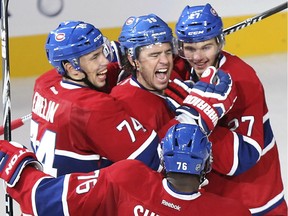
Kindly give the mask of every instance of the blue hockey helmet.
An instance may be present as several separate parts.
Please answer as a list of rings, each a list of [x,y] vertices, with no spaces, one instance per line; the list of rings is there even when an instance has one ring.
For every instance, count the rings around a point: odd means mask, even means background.
[[[154,14],[148,14],[150,15],[145,15],[137,17],[136,16],[132,16],[127,19],[122,28],[122,30],[118,39],[120,43],[122,49],[122,53],[125,53],[125,50],[128,50],[134,60],[136,59],[136,49],[143,46],[160,43],[164,43],[169,42],[173,47],[173,34],[171,28],[160,18]]]
[[[193,174],[201,176],[211,170],[211,163],[210,159],[211,153],[211,143],[206,136],[202,131],[198,125],[195,125],[179,123],[171,127],[166,134],[162,141],[162,148],[164,161],[164,165],[167,173],[170,172]]]
[[[96,50],[102,46],[103,46],[103,53],[106,58],[113,58],[109,41],[103,36],[99,29],[95,28],[93,25],[80,21],[68,21],[60,23],[57,28],[49,33],[46,44],[46,51],[47,57],[49,61],[57,70],[59,74],[64,75],[66,70],[63,67],[62,61],[69,61],[76,70],[80,70],[79,59],[82,56]]]
[[[186,6],[183,10],[176,24],[176,33],[178,40],[184,42],[189,43],[196,42],[200,42],[212,39],[212,38],[220,36],[221,41],[224,40],[223,31],[223,25],[221,17],[217,13],[210,4],[199,6]]]

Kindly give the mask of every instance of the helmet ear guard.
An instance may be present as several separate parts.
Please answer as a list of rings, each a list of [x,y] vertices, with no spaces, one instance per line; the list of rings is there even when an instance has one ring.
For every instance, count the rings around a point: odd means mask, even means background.
[[[112,46],[109,40],[107,39],[109,38],[103,37],[103,54],[108,61],[111,62],[112,62],[115,57],[116,53],[114,54]]]
[[[199,175],[201,177],[211,170],[211,143],[198,125],[184,124],[180,123],[171,127],[166,134],[162,141],[162,148],[164,164],[166,172],[171,172],[191,174]]]
[[[216,41],[219,46],[219,51],[223,49],[225,45],[225,41],[226,43],[224,33],[221,34],[216,37]]]

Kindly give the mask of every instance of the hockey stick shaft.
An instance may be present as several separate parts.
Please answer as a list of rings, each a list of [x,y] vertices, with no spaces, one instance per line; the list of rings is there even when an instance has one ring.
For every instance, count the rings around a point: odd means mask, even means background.
[[[11,126],[10,124],[11,130],[12,130],[16,129],[24,125],[27,121],[31,119],[32,115],[31,113],[28,114],[20,118],[15,119],[11,121]],[[0,126],[0,135],[3,135],[4,133],[4,127],[2,126]]]
[[[270,16],[283,10],[287,9],[287,2],[284,3],[266,11],[262,13],[251,18],[249,18],[239,23],[227,28],[223,30],[224,35],[228,35],[232,33],[242,29],[255,23],[261,21],[261,20],[266,18]]]
[[[10,88],[10,73],[9,54],[9,50],[8,17],[8,6],[9,0],[1,0],[1,31],[2,53],[2,71],[3,89],[2,93],[3,105],[3,119],[4,135],[4,139],[10,141],[11,141],[11,130],[10,126],[11,122],[11,111]],[[5,192],[5,199],[6,215],[13,216],[13,201],[9,194]]]

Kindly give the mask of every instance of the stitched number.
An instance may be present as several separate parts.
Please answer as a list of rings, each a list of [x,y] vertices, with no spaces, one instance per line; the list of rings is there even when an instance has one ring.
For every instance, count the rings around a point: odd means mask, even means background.
[[[121,131],[125,128],[127,128],[127,130],[131,138],[131,141],[134,142],[136,141],[135,136],[131,127],[128,121],[125,120],[121,122],[117,127],[118,130]],[[146,129],[138,122],[140,121],[138,121],[132,117],[130,117],[132,121],[133,127],[135,131],[139,131],[141,128],[145,133]]]
[[[254,116],[242,116],[241,118],[241,122],[244,123],[244,122],[248,122],[247,135],[247,136],[251,136],[253,127],[255,120]],[[240,124],[238,120],[238,119],[234,118],[236,119],[232,119],[228,124],[231,128],[229,128],[233,131],[234,131],[238,128]]]
[[[254,120],[254,116],[244,116],[241,118],[242,122],[244,122],[248,121],[248,127],[247,136],[251,136],[254,123],[255,119]]]
[[[46,129],[41,138],[41,140],[35,140],[37,139],[38,131],[38,123],[32,120],[31,119],[30,130],[30,137],[31,145],[33,149],[36,154],[37,158],[43,165],[44,172],[51,175],[55,177],[57,176],[57,169],[53,168],[53,164],[55,153],[56,133]]]
[[[77,186],[76,191],[77,194],[81,194],[89,192],[90,189],[94,187],[97,182],[97,179],[99,175],[99,170],[96,170],[94,173],[94,175],[78,176],[77,178],[79,181],[84,180],[86,181],[82,183]]]

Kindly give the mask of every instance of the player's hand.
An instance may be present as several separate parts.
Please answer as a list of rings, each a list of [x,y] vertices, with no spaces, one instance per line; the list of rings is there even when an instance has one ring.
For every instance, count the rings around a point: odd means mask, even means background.
[[[185,82],[178,79],[174,79],[173,81],[171,80],[170,79],[167,87],[165,90],[165,92],[166,100],[170,108],[174,111],[179,107],[182,105],[184,99],[188,96],[192,89],[193,86],[190,81],[188,84]]]
[[[215,67],[209,67],[203,73],[201,78],[194,86],[191,92],[185,99],[182,106],[177,109],[177,113],[185,113],[191,115],[206,132],[208,134],[213,130],[217,123],[220,118],[221,118],[231,109],[237,98],[236,93],[236,89],[235,85],[232,80],[230,75],[221,70],[217,71]]]
[[[20,144],[15,142],[9,142],[5,140],[0,140],[0,178],[4,180],[7,184],[10,187],[14,187],[17,182],[24,167],[30,164],[34,166],[38,169],[42,170],[42,166],[40,162],[36,160],[36,155],[32,152]]]

